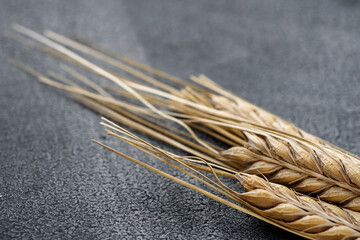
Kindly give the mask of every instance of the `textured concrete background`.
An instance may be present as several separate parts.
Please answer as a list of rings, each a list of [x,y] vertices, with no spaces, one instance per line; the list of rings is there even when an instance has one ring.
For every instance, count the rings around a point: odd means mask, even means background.
[[[150,1],[44,1],[0,1],[0,33],[9,30],[11,22],[17,22],[38,31],[49,29],[68,36],[76,33],[138,60],[186,79],[191,74],[204,73],[235,93],[295,123],[306,130],[356,154],[360,154],[360,108],[359,103],[360,77],[360,5],[357,1]],[[19,59],[41,71],[59,70],[57,60],[1,37],[0,44],[0,239],[26,239],[30,238],[51,239],[104,239],[108,238],[147,239],[288,239],[294,236],[207,198],[167,180],[110,153],[91,143],[90,138],[98,139],[130,155],[144,160],[146,155],[114,139],[105,136],[99,123],[99,116],[75,103],[65,94],[38,83],[31,77],[9,65],[7,61],[11,57]],[[149,160],[156,166],[169,170],[155,161]],[[159,146],[171,149],[166,145],[153,141]]]

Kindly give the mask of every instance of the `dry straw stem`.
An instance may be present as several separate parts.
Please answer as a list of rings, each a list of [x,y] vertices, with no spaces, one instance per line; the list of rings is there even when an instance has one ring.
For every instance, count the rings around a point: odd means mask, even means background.
[[[172,165],[172,166],[209,186],[228,197],[232,200],[252,210],[255,214],[250,214],[272,224],[284,227],[288,230],[301,236],[313,239],[355,239],[360,237],[359,227],[357,225],[360,215],[358,212],[345,211],[333,205],[314,200],[306,196],[302,196],[298,195],[289,189],[281,185],[269,183],[258,177],[242,173],[235,174],[240,183],[247,191],[246,193],[240,193],[228,188],[216,177],[219,183],[219,185],[195,170],[204,180],[188,172]],[[191,170],[194,170],[184,162],[180,161],[181,157],[168,153],[145,142],[139,138],[109,121],[110,124],[103,124],[131,138],[123,137],[111,131],[107,130],[108,134],[115,136],[148,153],[154,156],[154,153],[173,161],[180,163],[185,167]],[[204,190],[200,191],[192,185],[190,186],[182,181],[176,181],[182,184],[225,204],[241,211],[246,212],[244,209],[237,205],[232,205],[227,201],[218,197],[216,198]],[[175,181],[175,179],[167,174],[163,174],[157,169],[147,167],[147,168]],[[112,151],[133,161],[135,161],[119,152],[100,143],[99,144]],[[137,160],[135,162],[144,166],[145,164]],[[167,161],[162,159],[165,163],[172,164]]]
[[[82,104],[96,112],[100,113],[100,114],[116,121],[132,128],[138,131],[151,136],[189,153],[203,158],[210,162],[220,165],[224,165],[221,161],[215,160],[221,156],[197,144],[166,129],[167,127],[152,123],[118,106],[121,102],[112,98],[104,97],[77,86],[68,86],[54,81],[19,62],[15,60],[11,60],[11,63],[26,72],[36,77],[41,82],[68,92],[74,95],[75,99]],[[107,102],[103,102],[106,98]],[[206,144],[210,145],[212,144],[208,143]],[[214,148],[218,148],[216,145]]]
[[[55,42],[46,37],[31,30],[23,26],[17,24],[13,24],[12,28],[16,31],[45,45],[60,53],[80,65],[84,66],[86,68],[92,69],[93,72],[109,80],[116,84],[120,87],[133,95],[139,101],[144,105],[157,114],[165,119],[175,122],[187,130],[192,136],[195,139],[202,145],[206,146],[210,150],[217,152],[196,136],[192,129],[182,121],[167,114],[163,112],[158,109],[152,104],[141,96],[134,88],[130,86],[122,79],[108,71],[98,66],[82,57],[74,52]],[[141,72],[126,65],[119,63],[121,64],[115,64],[119,67],[122,66],[122,69],[144,80],[158,86],[162,86],[163,84],[155,79],[152,78]],[[59,42],[61,39],[65,41],[65,44],[71,40],[56,34],[50,31],[46,31],[46,34],[53,38],[58,38]],[[139,90],[146,91],[147,87],[143,86],[137,86],[140,88]],[[166,89],[170,92],[177,92],[177,90],[172,88]],[[87,51],[91,52],[94,50],[86,49]],[[109,58],[105,58],[101,60],[107,59]]]

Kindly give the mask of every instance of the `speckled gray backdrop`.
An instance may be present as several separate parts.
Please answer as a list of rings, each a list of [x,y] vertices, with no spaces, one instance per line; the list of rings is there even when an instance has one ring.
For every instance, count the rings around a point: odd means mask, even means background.
[[[356,154],[360,154],[360,80],[360,6],[358,1],[160,1],[74,1],[59,1],[1,0],[0,5],[0,33],[8,31],[13,21],[39,31],[48,29],[70,36],[75,33],[93,40],[140,61],[184,78],[191,74],[204,73],[235,93],[295,123],[306,130]],[[95,138],[143,160],[146,155],[104,135],[97,115],[75,103],[65,94],[38,83],[32,78],[8,64],[8,58],[14,57],[42,71],[58,70],[58,61],[1,37],[0,44],[0,239],[128,239],[283,239],[296,238],[290,234],[227,207],[149,172],[92,144],[89,139]],[[160,146],[172,149],[163,144],[155,142]]]

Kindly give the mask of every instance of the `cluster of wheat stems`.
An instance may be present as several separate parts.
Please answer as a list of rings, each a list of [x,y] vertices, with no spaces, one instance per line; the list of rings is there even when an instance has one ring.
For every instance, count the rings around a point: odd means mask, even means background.
[[[13,29],[22,35],[11,33],[9,37],[109,80],[110,85],[100,86],[69,66],[62,65],[61,69],[76,82],[71,80],[60,74],[50,71],[45,75],[15,60],[10,62],[35,77],[41,82],[68,92],[80,103],[106,117],[102,123],[107,133],[122,140],[201,182],[206,186],[223,195],[226,199],[182,180],[94,140],[98,144],[118,154],[159,174],[229,206],[298,235],[311,239],[360,239],[360,159],[355,156],[320,139],[298,128],[286,121],[234,95],[203,75],[189,77],[192,81],[185,81],[153,68],[139,63],[79,37],[71,39],[50,31],[45,31],[43,35],[37,33],[20,25],[14,24]],[[156,147],[116,124],[123,125],[167,143],[192,155],[184,157]],[[87,60],[81,54],[93,57],[121,70],[126,76],[110,71]],[[236,179],[246,192],[240,192],[230,188],[221,181],[219,176]],[[200,131],[216,139],[219,144],[210,143],[198,137]],[[178,127],[170,126],[166,121],[176,123]]]

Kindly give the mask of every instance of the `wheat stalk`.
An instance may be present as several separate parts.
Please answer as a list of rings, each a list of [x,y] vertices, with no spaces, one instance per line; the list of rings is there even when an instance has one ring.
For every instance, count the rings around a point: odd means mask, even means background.
[[[272,140],[271,144],[268,144],[268,149],[260,149],[261,153],[269,157],[287,161],[289,163],[297,165],[294,161],[294,158],[298,163],[304,162],[296,167],[302,167],[310,170],[309,178],[301,183],[307,183],[307,185],[297,185],[297,189],[302,192],[313,193],[328,189],[320,197],[325,200],[329,200],[340,203],[347,201],[344,206],[354,210],[359,210],[359,201],[357,189],[351,183],[358,183],[359,171],[359,167],[351,162],[343,159],[335,159],[328,154],[324,154],[324,150],[328,152],[331,150],[324,149],[313,151],[312,149],[302,150],[306,146],[300,142],[298,145],[295,141],[285,150],[286,146],[276,139],[269,136],[264,136],[268,140]],[[208,106],[202,104],[207,101],[201,101],[199,95],[189,93],[185,97],[193,97],[189,108],[189,102],[180,101],[175,108],[186,113],[196,107],[198,111],[190,111],[192,116],[202,113],[201,117],[210,117],[209,113],[215,113],[209,110]],[[65,44],[68,44],[94,56],[99,56],[98,53],[73,42],[50,31],[48,35]],[[211,127],[222,134],[226,133],[226,137],[231,138],[236,141],[235,144],[240,145],[248,144],[242,139],[227,132],[220,126],[212,124]],[[256,139],[258,145],[253,145],[252,148],[262,148],[265,146],[262,139],[248,130],[246,137]],[[321,186],[316,179],[312,182],[309,180],[314,179],[314,172],[316,178],[316,173],[323,175],[324,174],[328,177],[337,181],[325,181]],[[87,67],[93,69],[93,65],[80,57],[75,55],[75,60],[78,59],[78,62]],[[117,62],[100,54],[101,59],[105,60],[113,65],[120,67],[124,70],[124,66],[117,64]],[[145,81],[157,84],[156,80],[143,77],[143,75],[135,71],[137,77],[142,76]],[[104,70],[96,68],[94,71],[108,77],[109,73]],[[126,89],[130,89],[127,85],[134,87],[139,86],[126,82]],[[149,107],[149,102],[142,98],[140,100]],[[316,156],[307,154],[310,151],[316,152]],[[138,94],[132,90],[131,94],[138,98]],[[163,116],[165,115],[153,107],[151,108]],[[36,36],[36,38],[48,43],[42,37]],[[287,153],[292,150],[294,153],[292,157]],[[303,173],[304,169],[299,169],[296,173]],[[134,72],[133,69],[125,68],[126,71]],[[69,57],[74,54],[66,52]],[[163,84],[158,86],[166,89]],[[55,45],[57,50],[62,49]],[[198,110],[207,110],[205,113]],[[110,75],[112,81],[114,75]],[[236,116],[233,116],[232,120],[236,119]],[[269,148],[272,152],[269,156]],[[284,184],[286,178],[282,178]],[[159,90],[156,94],[162,93]],[[329,189],[329,186],[336,186]],[[222,113],[214,112],[220,115]],[[54,45],[50,42],[50,46]],[[180,94],[184,95],[184,91]],[[161,96],[169,96],[164,94]],[[223,120],[218,118],[215,120]],[[318,164],[319,158],[321,162]],[[241,133],[243,138],[244,133]],[[257,170],[260,172],[261,168]],[[345,182],[348,184],[341,184]],[[178,121],[180,124],[185,125]],[[24,29],[18,27],[18,29]],[[300,145],[302,147],[296,147]],[[114,82],[119,83],[119,81]],[[174,99],[178,101],[179,99]],[[190,133],[194,136],[192,132]]]
[[[291,186],[297,191],[316,195],[324,200],[338,203],[349,209],[360,210],[359,189],[360,180],[359,162],[357,158],[346,152],[317,139],[313,139],[305,133],[283,120],[249,105],[241,108],[239,104],[232,106],[238,99],[205,77],[193,78],[203,85],[207,84],[210,89],[227,97],[221,97],[205,89],[188,85],[179,79],[171,77],[155,69],[137,63],[128,59],[121,60],[138,68],[186,86],[184,90],[180,91],[94,50],[52,32],[46,32],[47,36],[57,41],[98,58],[162,89],[160,90],[141,84],[99,67],[53,41],[26,28],[16,25],[16,30],[50,47],[42,50],[73,63],[111,80],[126,91],[118,92],[123,96],[139,100],[146,108],[115,99],[102,88],[70,69],[64,68],[67,72],[90,87],[93,91],[86,90],[60,75],[50,74],[65,84],[54,81],[47,77],[23,66],[16,62],[12,62],[36,77],[42,82],[69,92],[74,95],[77,100],[95,111],[144,133],[148,134],[199,157],[204,160],[184,159],[149,146],[137,138],[135,142],[109,132],[110,134],[118,137],[149,153],[156,153],[181,163],[187,168],[207,171],[228,177],[233,177],[237,170],[268,176],[269,180]],[[295,194],[289,190],[283,191],[284,197],[273,191],[276,185],[267,184],[273,188],[261,188],[253,189],[243,195],[211,181],[208,185],[231,199],[248,207],[259,215],[254,215],[225,201],[220,201],[277,226],[279,226],[305,237],[316,238],[352,239],[358,236],[359,213],[344,209]],[[236,147],[223,151],[218,147],[199,139],[189,126],[199,129]],[[143,115],[173,121],[184,127],[188,133],[180,132],[174,134],[170,128],[158,125]],[[284,208],[298,211],[296,216],[315,216],[312,218],[301,217],[290,224],[285,218],[289,215],[283,215],[278,207],[286,202],[290,203]],[[257,205],[265,198],[271,202],[281,201],[266,212]],[[280,219],[270,219],[269,212],[275,212]],[[245,186],[245,174],[236,174]],[[219,105],[218,101],[231,101],[226,107]],[[197,144],[190,142],[188,138],[196,139]],[[322,209],[318,208],[312,209],[317,203]],[[203,194],[218,199],[199,190]],[[162,110],[158,108],[163,107],[168,110]],[[288,199],[290,195],[293,199]]]

